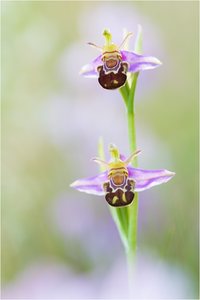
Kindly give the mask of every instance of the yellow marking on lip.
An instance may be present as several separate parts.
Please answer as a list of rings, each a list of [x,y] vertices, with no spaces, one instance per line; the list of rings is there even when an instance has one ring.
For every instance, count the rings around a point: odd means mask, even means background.
[[[127,200],[124,192],[122,195],[122,199],[124,203],[125,202],[126,204]]]
[[[115,195],[112,201],[113,206],[117,201],[118,200],[120,199],[116,196]]]

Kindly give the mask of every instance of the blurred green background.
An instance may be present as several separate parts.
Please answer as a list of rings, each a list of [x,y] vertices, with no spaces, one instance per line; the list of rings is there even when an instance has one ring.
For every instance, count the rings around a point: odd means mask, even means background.
[[[143,150],[138,166],[145,168],[165,168],[176,172],[176,176],[167,184],[140,194],[138,252],[150,255],[168,266],[169,273],[175,266],[186,280],[190,292],[172,292],[171,297],[186,298],[198,298],[198,1],[93,2],[48,2],[2,1],[2,202],[2,278],[5,298],[29,297],[38,299],[46,297],[44,285],[41,292],[35,287],[38,293],[34,294],[25,280],[18,281],[22,273],[38,261],[58,264],[73,273],[75,278],[84,278],[94,273],[98,280],[108,274],[117,260],[123,258],[123,250],[114,224],[111,219],[108,208],[103,198],[82,194],[70,189],[69,184],[77,178],[95,175],[98,169],[89,159],[97,155],[97,145],[99,136],[103,136],[106,148],[108,143],[115,142],[124,154],[129,154],[125,114],[125,110],[118,91],[111,92],[102,90],[95,79],[81,78],[78,73],[82,65],[93,59],[99,53],[85,45],[89,41],[99,44],[103,44],[102,31],[107,27],[111,29],[114,41],[120,43],[124,27],[136,34],[138,22],[143,26],[143,43],[144,53],[158,57],[164,64],[158,69],[142,73],[139,78],[136,96],[137,130],[138,148]],[[95,294],[90,293],[91,279],[82,286],[88,285],[88,297]],[[69,296],[66,290],[59,298],[65,298]],[[70,293],[76,298],[76,288]]]

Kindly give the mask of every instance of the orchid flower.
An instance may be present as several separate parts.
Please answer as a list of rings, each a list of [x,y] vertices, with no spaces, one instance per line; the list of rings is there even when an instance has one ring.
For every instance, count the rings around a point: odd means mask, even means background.
[[[138,150],[136,151],[126,160],[123,155],[120,155],[119,151],[116,146],[112,145],[111,144],[109,149],[111,156],[111,161],[109,162],[104,161],[98,158],[94,158],[93,160],[101,165],[105,166],[106,171],[103,172],[96,176],[84,179],[80,179],[71,184],[71,188],[72,187],[80,191],[85,192],[91,194],[100,195],[104,195],[106,200],[110,205],[115,207],[126,206],[132,203],[134,199],[135,192],[143,191],[152,187],[166,182],[170,180],[176,173],[163,169],[157,170],[146,170],[137,168],[133,168],[130,164],[135,157],[142,151]]]
[[[102,54],[95,58],[91,63],[86,65],[81,69],[80,74],[86,77],[98,77],[98,80],[101,86],[106,89],[114,89],[118,88],[122,86],[126,83],[127,77],[127,72],[135,73],[144,70],[157,68],[161,63],[158,59],[152,56],[145,56],[137,54],[133,52],[122,50],[128,39],[133,33],[128,33],[125,37],[120,46],[118,46],[112,42],[112,35],[108,30],[104,30],[103,34],[105,38],[105,45],[102,47],[96,45],[92,43],[87,43],[90,45],[100,50]]]

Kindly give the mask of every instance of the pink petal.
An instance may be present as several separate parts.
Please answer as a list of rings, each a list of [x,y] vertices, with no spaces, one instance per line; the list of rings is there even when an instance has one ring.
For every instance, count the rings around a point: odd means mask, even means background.
[[[102,59],[101,58],[102,56],[101,55],[99,56],[92,61],[93,62],[82,67],[81,72],[80,70],[80,75],[82,75],[86,77],[93,78],[99,77],[98,76],[97,67],[103,65]]]
[[[123,61],[128,62],[129,66],[128,72],[137,72],[150,69],[153,69],[161,65],[162,63],[156,58],[151,56],[147,56],[139,55],[129,51],[121,51]]]

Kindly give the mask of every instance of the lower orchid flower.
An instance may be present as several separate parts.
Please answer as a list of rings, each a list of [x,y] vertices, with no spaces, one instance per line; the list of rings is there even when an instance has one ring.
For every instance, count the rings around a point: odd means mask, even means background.
[[[105,167],[106,171],[103,172],[96,176],[84,179],[80,179],[72,183],[71,186],[79,191],[97,195],[104,195],[107,202],[112,206],[117,207],[121,207],[129,205],[133,202],[135,192],[139,192],[148,189],[152,187],[166,182],[170,180],[176,173],[163,169],[157,170],[146,170],[132,167],[130,164],[133,159],[142,151],[138,150],[136,151],[126,160],[123,155],[120,154],[116,146],[112,145],[110,147],[111,161],[109,162],[104,161],[98,158],[94,158],[93,160],[101,165]]]

